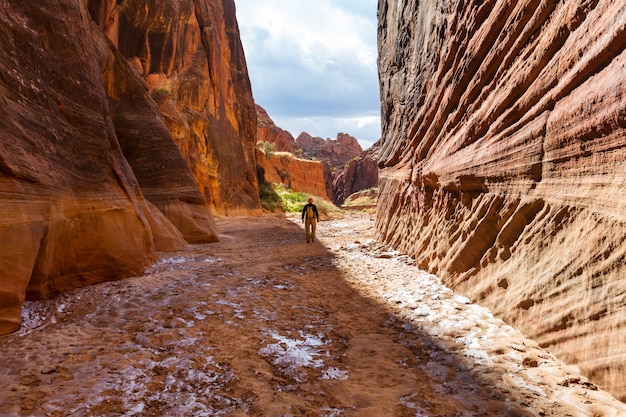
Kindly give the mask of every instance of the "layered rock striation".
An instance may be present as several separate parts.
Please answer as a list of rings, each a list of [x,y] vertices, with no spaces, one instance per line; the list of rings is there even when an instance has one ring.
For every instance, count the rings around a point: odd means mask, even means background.
[[[378,155],[380,148],[379,141],[369,149],[365,151],[358,157],[348,162],[343,170],[338,172],[333,179],[333,188],[335,192],[335,202],[340,205],[352,194],[364,190],[374,188],[378,186]]]
[[[233,0],[208,1],[204,0],[185,0],[173,2],[162,0],[131,0],[120,2],[113,0],[88,0],[90,15],[121,53],[147,82],[151,93],[158,104],[166,124],[191,169],[200,190],[215,212],[230,215],[256,215],[261,213],[256,174],[255,152],[257,120],[244,54],[240,39]]]
[[[256,105],[257,115],[257,141],[273,143],[277,151],[282,152],[288,152],[295,155],[300,148],[296,143],[292,135],[288,132],[277,126],[268,114],[265,109],[258,105]]]
[[[71,288],[139,274],[156,259],[156,250],[178,250],[186,244],[217,241],[217,232],[207,201],[221,213],[260,213],[254,157],[256,119],[231,0],[174,2],[156,1],[132,1],[118,2],[66,0],[43,4],[31,0],[6,1],[0,9],[0,126],[0,271],[0,334],[18,329],[21,321],[21,307],[25,298],[38,298]]]
[[[536,340],[578,366],[595,381],[621,399],[626,399],[626,352],[623,347],[626,336],[626,56],[626,7],[620,2],[599,1],[541,2],[528,0],[517,2],[403,2],[388,0],[379,3],[379,67],[381,87],[383,129],[377,230],[380,238],[415,257],[421,267],[438,274],[446,284],[486,306]]]

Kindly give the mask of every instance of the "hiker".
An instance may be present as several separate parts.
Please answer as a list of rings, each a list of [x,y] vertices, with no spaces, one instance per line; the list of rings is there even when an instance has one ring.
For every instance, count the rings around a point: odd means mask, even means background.
[[[302,211],[302,221],[305,222],[306,238],[307,243],[314,242],[315,236],[316,226],[316,222],[319,221],[319,214],[316,206],[313,202],[313,198],[308,198],[308,204],[305,205]]]

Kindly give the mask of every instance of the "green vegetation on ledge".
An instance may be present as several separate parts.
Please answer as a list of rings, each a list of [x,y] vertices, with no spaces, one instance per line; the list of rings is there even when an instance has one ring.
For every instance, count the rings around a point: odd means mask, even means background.
[[[260,183],[260,196],[263,209],[272,212],[300,212],[310,197],[314,198],[314,201],[318,208],[320,215],[324,214],[329,215],[332,213],[342,211],[330,202],[320,197],[301,192],[296,192],[290,189],[283,184],[275,183],[272,185],[265,183]]]

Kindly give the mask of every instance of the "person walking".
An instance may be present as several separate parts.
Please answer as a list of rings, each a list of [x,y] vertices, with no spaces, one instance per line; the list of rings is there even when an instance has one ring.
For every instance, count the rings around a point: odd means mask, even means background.
[[[308,204],[305,205],[302,211],[302,220],[305,224],[306,235],[306,239],[307,243],[314,242],[315,238],[316,224],[319,219],[319,214],[316,206],[313,202],[313,198],[308,198]]]

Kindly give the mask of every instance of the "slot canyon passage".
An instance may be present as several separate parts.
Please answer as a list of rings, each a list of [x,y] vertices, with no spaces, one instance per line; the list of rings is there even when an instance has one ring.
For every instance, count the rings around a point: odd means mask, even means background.
[[[161,253],[157,262],[141,276],[70,291],[51,299],[25,302],[22,330],[0,337],[0,400],[2,416],[546,416],[625,416],[626,406],[582,376],[576,367],[568,366],[477,305],[441,286],[437,278],[418,269],[411,260],[373,239],[374,215],[348,211],[344,217],[319,222],[317,243],[305,244],[303,228],[298,217],[219,218],[220,243],[194,245],[183,251]]]
[[[0,273],[0,416],[191,416],[214,415],[301,416],[610,416],[625,415],[626,373],[626,2],[606,0],[539,1],[379,0],[377,58],[382,134],[372,153],[346,169],[337,194],[327,168],[317,161],[262,159],[256,140],[286,133],[258,115],[239,32],[234,0],[0,0]],[[318,243],[306,245],[298,218],[266,215],[260,196],[264,176],[311,189],[294,190],[330,199],[354,195],[355,172],[371,172],[378,183],[376,217],[354,213],[320,222]],[[313,145],[325,139],[300,134]],[[357,139],[345,133],[339,139],[346,144]]]

